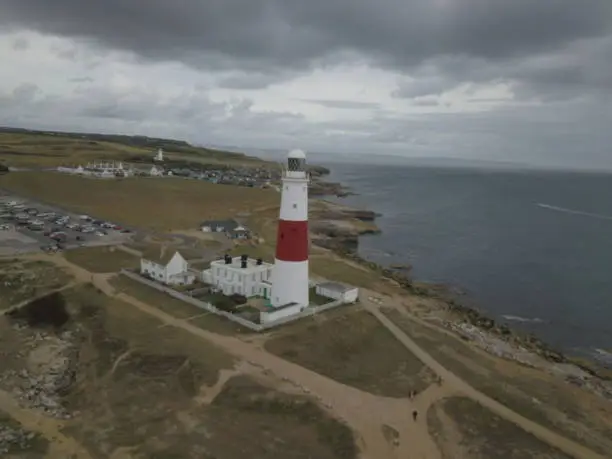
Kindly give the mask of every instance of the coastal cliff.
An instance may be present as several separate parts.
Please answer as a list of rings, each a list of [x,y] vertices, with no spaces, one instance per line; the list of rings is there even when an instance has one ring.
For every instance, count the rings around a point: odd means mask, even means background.
[[[469,341],[476,339],[473,335],[477,330],[493,338],[504,342],[516,350],[516,356],[526,351],[534,354],[553,364],[575,366],[589,375],[608,381],[612,379],[612,372],[589,360],[569,356],[553,348],[532,334],[523,333],[495,320],[476,308],[465,305],[455,291],[448,286],[417,282],[411,278],[411,265],[394,265],[386,267],[365,259],[358,254],[360,236],[381,234],[381,231],[376,224],[376,218],[381,215],[369,210],[357,209],[323,200],[313,200],[311,216],[311,235],[313,244],[330,250],[348,260],[380,274],[381,278],[388,280],[408,293],[427,300],[433,300],[446,328]],[[608,388],[605,392],[607,397],[612,397]],[[504,357],[514,359],[513,355]]]

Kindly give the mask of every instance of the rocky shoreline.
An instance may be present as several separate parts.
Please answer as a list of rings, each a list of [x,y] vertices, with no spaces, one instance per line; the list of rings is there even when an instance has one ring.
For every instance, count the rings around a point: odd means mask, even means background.
[[[381,215],[369,210],[356,209],[336,203],[317,199],[320,206],[314,208],[312,222],[312,244],[328,249],[341,256],[379,273],[384,278],[391,280],[411,294],[438,300],[451,315],[455,317],[455,322],[473,327],[498,338],[519,350],[531,352],[554,364],[575,365],[590,376],[612,381],[612,373],[594,360],[581,359],[569,356],[553,348],[532,334],[523,333],[513,329],[505,324],[497,322],[478,309],[462,304],[455,292],[447,286],[416,282],[410,277],[411,265],[395,265],[386,267],[365,259],[358,254],[359,238],[364,235],[380,234],[381,230],[376,226],[376,218]]]

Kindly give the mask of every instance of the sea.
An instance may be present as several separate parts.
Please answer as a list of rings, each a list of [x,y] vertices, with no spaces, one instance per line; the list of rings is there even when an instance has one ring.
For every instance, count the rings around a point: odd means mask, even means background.
[[[612,368],[612,173],[553,171],[537,169],[477,166],[467,167],[396,163],[392,164],[356,163],[347,157],[335,160],[334,155],[308,154],[309,162],[328,167],[332,173],[324,179],[344,184],[357,194],[333,200],[349,205],[378,212],[377,224],[383,232],[378,235],[361,236],[358,250],[362,257],[385,266],[408,264],[412,266],[411,276],[416,280],[445,285],[458,294],[461,303],[476,308],[498,321],[525,332],[532,333],[551,346],[568,354],[592,358]],[[257,150],[255,155],[281,161],[286,152]]]
[[[337,163],[324,163],[331,170],[330,181],[339,181],[358,194],[339,200],[347,204],[376,211],[382,215],[376,220],[382,234],[361,237],[359,250],[362,257],[384,265],[411,264],[413,278],[421,281],[444,284],[459,292],[462,303],[478,308],[497,320],[537,336],[554,347],[574,355],[589,356],[612,365],[612,175],[589,173],[531,170],[499,170],[413,166]]]

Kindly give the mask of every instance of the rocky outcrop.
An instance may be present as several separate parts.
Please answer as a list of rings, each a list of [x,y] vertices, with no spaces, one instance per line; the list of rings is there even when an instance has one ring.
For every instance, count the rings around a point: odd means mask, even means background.
[[[328,196],[345,197],[354,194],[348,189],[339,183],[322,181],[318,180],[313,180],[310,185],[309,192],[310,196],[319,197]]]

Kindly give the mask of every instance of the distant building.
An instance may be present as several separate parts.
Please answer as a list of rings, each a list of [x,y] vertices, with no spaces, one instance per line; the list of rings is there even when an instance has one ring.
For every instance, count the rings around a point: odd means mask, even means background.
[[[154,158],[154,161],[161,162],[163,162],[164,161],[163,150],[162,148],[159,148]]]
[[[163,175],[163,170],[158,169],[156,166],[152,166],[150,170],[149,171],[149,175],[153,177],[158,177]]]
[[[141,266],[140,273],[168,285],[187,285],[192,284],[195,280],[195,275],[188,271],[188,266],[187,262],[178,251],[169,249],[163,247],[145,252],[141,259]]]
[[[210,268],[202,272],[202,281],[211,285],[225,295],[239,294],[248,297],[259,296],[269,299],[271,291],[271,286],[270,281],[272,273],[273,265],[265,262],[260,259],[251,259],[244,255],[239,257],[232,257],[228,255],[222,259],[211,262]]]
[[[358,288],[335,282],[325,282],[317,285],[315,290],[318,295],[335,300],[342,300],[343,303],[353,303],[357,301],[358,297]]]
[[[200,226],[202,232],[221,232],[228,233],[233,231],[239,227],[239,225],[236,221],[229,219],[231,220],[214,220],[202,222]]]

